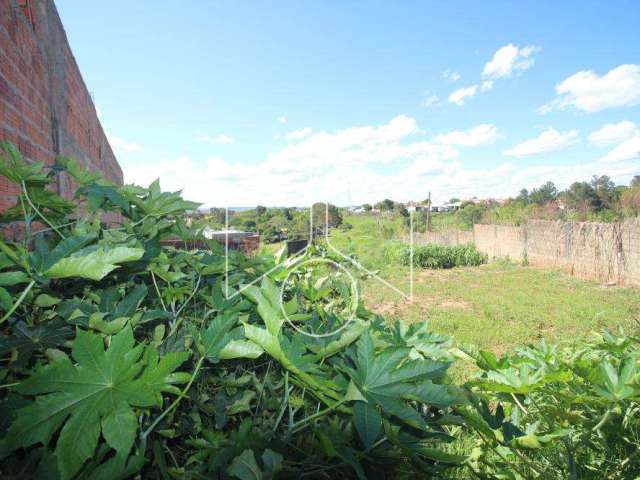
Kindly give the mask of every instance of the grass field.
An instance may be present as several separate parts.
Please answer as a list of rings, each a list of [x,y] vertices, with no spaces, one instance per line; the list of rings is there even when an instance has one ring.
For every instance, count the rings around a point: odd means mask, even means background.
[[[457,342],[473,344],[500,354],[526,343],[537,342],[543,338],[555,342],[571,341],[592,331],[621,326],[628,331],[640,327],[640,290],[636,289],[605,286],[598,283],[580,280],[559,271],[518,265],[504,261],[497,261],[483,266],[440,270],[415,269],[413,302],[406,301],[402,296],[371,278],[363,281],[362,294],[368,307],[390,318],[398,318],[406,322],[428,321],[433,330],[453,335]],[[345,218],[354,227],[347,231],[334,230],[330,243],[345,253],[354,254],[365,267],[378,272],[381,277],[404,291],[409,291],[409,268],[389,263],[385,256],[385,245],[402,235],[400,219],[381,220],[371,217],[362,216]]]

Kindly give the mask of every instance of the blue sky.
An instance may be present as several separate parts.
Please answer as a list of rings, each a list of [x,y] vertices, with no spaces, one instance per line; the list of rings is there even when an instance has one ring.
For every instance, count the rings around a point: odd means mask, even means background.
[[[342,205],[375,201],[387,197],[403,201],[423,199],[429,189],[438,202],[454,197],[505,197],[552,179],[560,186],[608,172],[617,182],[625,183],[640,170],[640,3],[632,1],[608,2],[210,2],[87,2],[57,0],[58,9],[75,55],[127,180],[146,185],[158,176],[164,189],[183,189],[187,198],[218,206],[301,205],[327,200]]]

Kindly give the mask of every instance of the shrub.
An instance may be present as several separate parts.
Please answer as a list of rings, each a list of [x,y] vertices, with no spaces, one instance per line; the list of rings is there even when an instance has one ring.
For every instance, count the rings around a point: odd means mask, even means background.
[[[451,246],[436,244],[430,244],[423,246],[415,247],[413,257],[414,265],[423,268],[450,268],[464,266],[477,266],[487,262],[487,255],[480,252],[471,244]],[[401,255],[401,263],[405,265],[410,265],[410,250],[405,246]]]
[[[584,340],[575,341],[563,348],[542,342],[538,345],[521,348],[515,353],[498,359],[490,352],[482,351],[474,355],[481,373],[468,384],[470,403],[459,411],[483,438],[475,459],[471,463],[479,478],[610,479],[632,479],[640,473],[640,361],[640,337],[605,332]],[[500,452],[500,457],[484,463],[496,451]]]

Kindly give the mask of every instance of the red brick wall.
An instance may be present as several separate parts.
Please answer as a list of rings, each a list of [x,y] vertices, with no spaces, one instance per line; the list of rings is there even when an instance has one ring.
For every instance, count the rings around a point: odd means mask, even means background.
[[[98,119],[95,107],[72,53],[53,0],[0,0],[0,139],[14,143],[26,158],[43,161],[47,165],[52,165],[59,154],[75,158],[88,168],[101,170],[106,178],[117,184],[122,184],[122,172]],[[16,187],[0,176],[0,212],[12,205],[18,192]],[[76,188],[65,174],[59,175],[57,188],[59,193],[69,199]]]

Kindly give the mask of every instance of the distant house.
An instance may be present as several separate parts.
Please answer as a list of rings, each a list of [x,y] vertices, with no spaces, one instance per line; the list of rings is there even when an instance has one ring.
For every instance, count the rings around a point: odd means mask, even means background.
[[[247,253],[251,253],[257,250],[260,244],[260,235],[253,232],[240,231],[235,229],[221,230],[214,230],[207,226],[203,231],[203,236],[208,239],[214,240],[223,245],[228,244],[229,248],[233,250],[241,250]]]
[[[407,211],[411,212],[426,211],[428,210],[428,205],[426,204],[421,203],[417,202],[407,202],[406,207]]]
[[[443,208],[448,212],[452,212],[456,211],[460,209],[462,202],[460,201],[456,201],[458,202],[448,202],[443,205]]]

